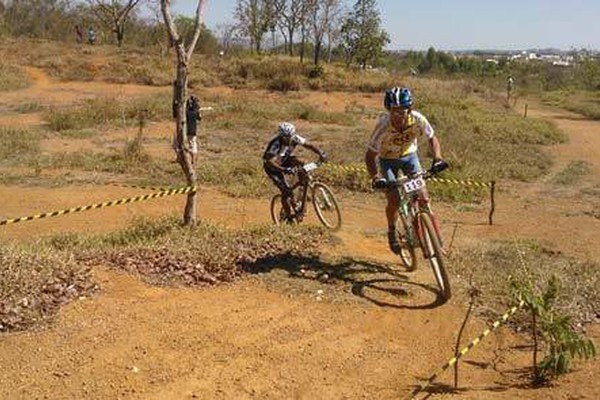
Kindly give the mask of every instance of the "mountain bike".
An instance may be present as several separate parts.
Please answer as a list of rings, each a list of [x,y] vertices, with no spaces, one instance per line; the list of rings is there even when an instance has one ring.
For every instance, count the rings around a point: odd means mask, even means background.
[[[400,259],[409,270],[415,270],[417,266],[416,249],[420,248],[424,259],[429,261],[442,298],[446,301],[451,298],[451,290],[448,275],[446,270],[439,229],[433,218],[427,201],[422,194],[426,186],[425,181],[444,169],[448,167],[445,163],[440,167],[436,167],[407,176],[402,176],[393,182],[386,182],[382,189],[397,190],[400,199],[399,216],[401,227],[397,226],[401,246]],[[400,229],[404,230],[403,234]]]
[[[307,202],[311,201],[316,214],[320,222],[326,227],[332,230],[338,230],[341,226],[342,221],[339,207],[335,197],[331,189],[325,184],[314,179],[312,175],[321,165],[321,161],[311,162],[295,168],[294,174],[297,178],[297,182],[291,186],[296,205],[296,210],[292,211],[290,216],[283,208],[281,202],[281,194],[275,194],[271,200],[270,211],[273,222],[278,225],[282,223],[301,223],[307,211]],[[301,188],[296,195],[297,188]]]

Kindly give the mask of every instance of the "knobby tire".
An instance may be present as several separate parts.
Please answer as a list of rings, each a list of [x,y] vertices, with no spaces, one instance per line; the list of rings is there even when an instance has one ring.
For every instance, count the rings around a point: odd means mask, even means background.
[[[418,215],[421,224],[422,232],[422,245],[424,248],[424,255],[428,260],[433,270],[433,273],[440,290],[440,294],[444,302],[449,300],[451,297],[451,290],[448,275],[446,270],[440,243],[430,215],[421,211]]]
[[[320,222],[326,227],[332,230],[337,230],[341,227],[342,219],[338,204],[333,193],[329,187],[322,183],[317,182],[312,185],[311,199],[317,216]],[[327,211],[333,212],[335,215],[330,216],[331,218],[325,215]]]

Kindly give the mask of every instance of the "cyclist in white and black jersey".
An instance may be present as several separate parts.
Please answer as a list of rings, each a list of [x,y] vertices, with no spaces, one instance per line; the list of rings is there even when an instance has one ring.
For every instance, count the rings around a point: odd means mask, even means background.
[[[401,172],[407,176],[422,171],[418,154],[418,138],[424,135],[427,139],[433,159],[434,164],[437,168],[444,169],[441,165],[446,163],[442,159],[440,143],[432,127],[424,115],[413,109],[413,99],[412,94],[408,88],[395,87],[386,91],[384,95],[384,106],[388,112],[380,116],[377,124],[371,136],[365,156],[365,162],[374,187],[384,186],[388,182],[395,181],[398,173]],[[396,228],[396,222],[398,218],[399,198],[396,190],[388,190],[387,195],[386,216],[388,224],[388,238],[390,249],[397,254],[401,253],[401,248]],[[382,174],[378,176],[377,157]],[[424,189],[423,196],[427,197],[427,193]],[[434,218],[434,222],[437,228],[437,222]]]
[[[319,156],[321,162],[327,159],[326,153],[321,150],[312,144],[306,139],[296,133],[296,127],[291,123],[287,122],[283,122],[279,124],[276,136],[271,139],[268,144],[263,155],[263,166],[265,171],[276,186],[280,189],[282,196],[282,205],[287,215],[291,215],[296,211],[291,186],[285,176],[296,172],[304,163],[293,155],[296,148],[299,145],[312,151]]]

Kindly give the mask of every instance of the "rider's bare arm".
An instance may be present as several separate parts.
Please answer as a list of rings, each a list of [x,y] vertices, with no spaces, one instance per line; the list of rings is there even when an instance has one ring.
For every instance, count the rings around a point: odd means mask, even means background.
[[[379,154],[379,151],[381,144],[382,135],[386,132],[389,121],[389,116],[386,114],[381,114],[369,140],[367,152],[365,154],[365,162],[370,178],[373,179],[377,177],[378,172],[377,170],[376,159]]]
[[[365,155],[365,162],[370,178],[373,179],[378,176],[377,175],[377,169],[376,162],[377,152],[371,149],[368,149]]]
[[[324,156],[326,154],[317,147],[311,143],[307,141],[306,141],[302,146],[310,150],[321,157],[322,159]]]
[[[428,139],[430,150],[430,151],[434,160],[442,160],[441,148],[440,143],[437,137],[435,136],[434,136]]]

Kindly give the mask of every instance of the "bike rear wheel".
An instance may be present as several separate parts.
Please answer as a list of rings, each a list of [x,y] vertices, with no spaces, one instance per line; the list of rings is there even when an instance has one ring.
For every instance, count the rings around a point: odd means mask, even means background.
[[[419,213],[418,216],[421,226],[422,240],[421,244],[422,244],[424,252],[424,257],[429,261],[432,268],[435,279],[440,290],[440,294],[444,301],[451,299],[451,290],[448,275],[445,266],[441,245],[430,215],[426,213]]]
[[[312,187],[312,201],[317,217],[324,226],[332,230],[338,230],[341,226],[342,220],[338,204],[332,191],[324,183],[316,182]]]
[[[270,208],[270,212],[273,223],[277,225],[280,225],[282,221],[286,221],[285,220],[286,215],[281,203],[281,194],[275,194],[271,200]]]

